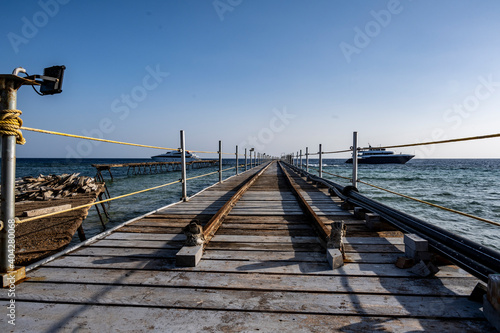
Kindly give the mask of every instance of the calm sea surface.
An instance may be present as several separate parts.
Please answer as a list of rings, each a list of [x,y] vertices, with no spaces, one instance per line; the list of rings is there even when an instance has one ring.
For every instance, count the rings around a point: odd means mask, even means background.
[[[403,165],[359,165],[358,176],[360,180],[426,201],[495,221],[500,223],[500,159],[414,159]],[[451,213],[412,201],[365,185],[360,184],[359,189],[362,194],[405,212],[471,239],[481,244],[500,250],[500,227]],[[111,202],[110,211],[111,220],[105,225],[107,229],[137,216],[178,201],[181,193],[180,183],[167,187]],[[78,173],[82,175],[95,177],[96,171],[91,164],[125,163],[151,161],[142,159],[85,159],[81,160],[61,159],[27,159],[19,158],[17,162],[16,177],[69,173]],[[108,188],[112,197],[178,180],[181,172],[171,172],[149,175],[127,175],[127,168],[112,168],[114,181],[110,181],[108,173],[104,173]],[[347,177],[351,177],[351,165],[345,164],[344,160],[327,159],[323,161],[323,171]],[[103,230],[95,209],[93,207],[83,225],[88,238],[99,233]],[[204,188],[218,182],[218,174],[200,178],[188,182],[188,195],[192,195]],[[188,178],[217,170],[217,167],[188,170]],[[349,185],[348,181],[325,173],[324,177],[344,185]],[[235,174],[233,169],[223,173],[224,179]],[[234,164],[234,160],[226,160],[227,168]],[[317,167],[318,160],[311,160],[310,164]],[[79,242],[77,236],[72,240],[75,244]],[[314,167],[309,170],[314,173]]]

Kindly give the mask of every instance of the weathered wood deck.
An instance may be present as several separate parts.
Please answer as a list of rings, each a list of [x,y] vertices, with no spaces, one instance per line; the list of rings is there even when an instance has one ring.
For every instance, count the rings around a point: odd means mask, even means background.
[[[237,204],[207,247],[200,264],[194,268],[175,268],[175,256],[185,238],[180,229],[195,217],[205,223],[254,170],[232,178],[199,194],[188,202],[178,204],[121,228],[104,239],[46,264],[28,273],[28,280],[16,287],[16,332],[131,332],[152,331],[165,332],[284,331],[288,332],[375,331],[494,332],[483,316],[480,303],[469,301],[467,297],[477,283],[476,279],[454,265],[441,266],[436,278],[421,278],[394,265],[396,258],[404,253],[403,236],[399,231],[371,232],[348,212],[339,209],[339,200],[294,175],[294,180],[317,213],[326,222],[342,220],[347,224],[347,261],[343,267],[333,270],[327,264],[324,251],[277,167],[273,165],[262,175]],[[0,320],[1,327],[9,328],[4,315]],[[2,308],[8,300],[4,296],[1,301]]]

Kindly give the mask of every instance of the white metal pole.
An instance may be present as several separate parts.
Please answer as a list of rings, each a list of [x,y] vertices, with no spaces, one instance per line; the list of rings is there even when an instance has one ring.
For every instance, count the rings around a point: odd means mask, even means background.
[[[299,154],[300,158],[300,167],[302,170],[303,165],[302,160],[302,150],[300,150],[300,156]]]
[[[182,185],[182,189],[181,200],[183,201],[187,201],[187,187],[186,164],[186,160],[185,151],[186,153],[185,144],[185,135],[184,130],[180,130],[180,141],[181,149],[180,147],[181,157],[181,173],[182,177],[181,179]]]
[[[247,148],[245,148],[245,171],[247,171],[247,165],[248,167],[247,160]]]
[[[306,147],[306,170],[308,173],[309,169],[309,158],[308,147]]]
[[[236,175],[238,175],[238,166],[239,162],[238,153],[238,147],[236,144],[236,154],[235,152],[236,158]]]
[[[319,176],[321,179],[322,175],[322,144],[319,144]]]
[[[357,139],[357,132],[353,132],[353,139],[352,158],[353,162],[352,179],[352,186],[356,188],[357,188],[358,168],[357,144],[358,146]]]
[[[222,142],[223,141],[219,140],[219,152],[218,150],[219,156],[219,183],[222,183]]]

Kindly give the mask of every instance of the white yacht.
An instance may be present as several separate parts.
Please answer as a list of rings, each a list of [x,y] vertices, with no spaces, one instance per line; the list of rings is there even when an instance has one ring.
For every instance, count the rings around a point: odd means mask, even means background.
[[[161,162],[181,162],[181,158],[182,156],[181,152],[177,151],[170,151],[168,152],[163,154],[157,155],[151,157],[154,161]],[[185,158],[186,158],[186,162],[190,162],[195,161],[200,159],[199,156],[198,156],[194,154],[189,151],[186,151]]]
[[[364,150],[359,151],[358,156],[358,163],[361,164],[404,164],[414,157],[416,155],[402,154],[396,154],[392,151],[388,151],[384,148],[372,148],[370,145],[369,148]],[[352,158],[350,158],[344,163],[353,163]]]

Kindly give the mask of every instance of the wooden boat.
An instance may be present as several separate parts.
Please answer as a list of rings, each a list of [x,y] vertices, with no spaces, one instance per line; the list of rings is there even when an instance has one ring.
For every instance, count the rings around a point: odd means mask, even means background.
[[[104,183],[96,183],[92,178],[74,175],[49,176],[36,178],[29,177],[16,181],[16,202],[15,206],[16,218],[20,218],[16,225],[15,264],[24,266],[37,261],[60,251],[68,245],[88,214],[90,206],[76,210],[30,221],[23,223],[23,219],[30,217],[44,214],[48,212],[66,209],[95,202],[101,193],[105,190]]]

